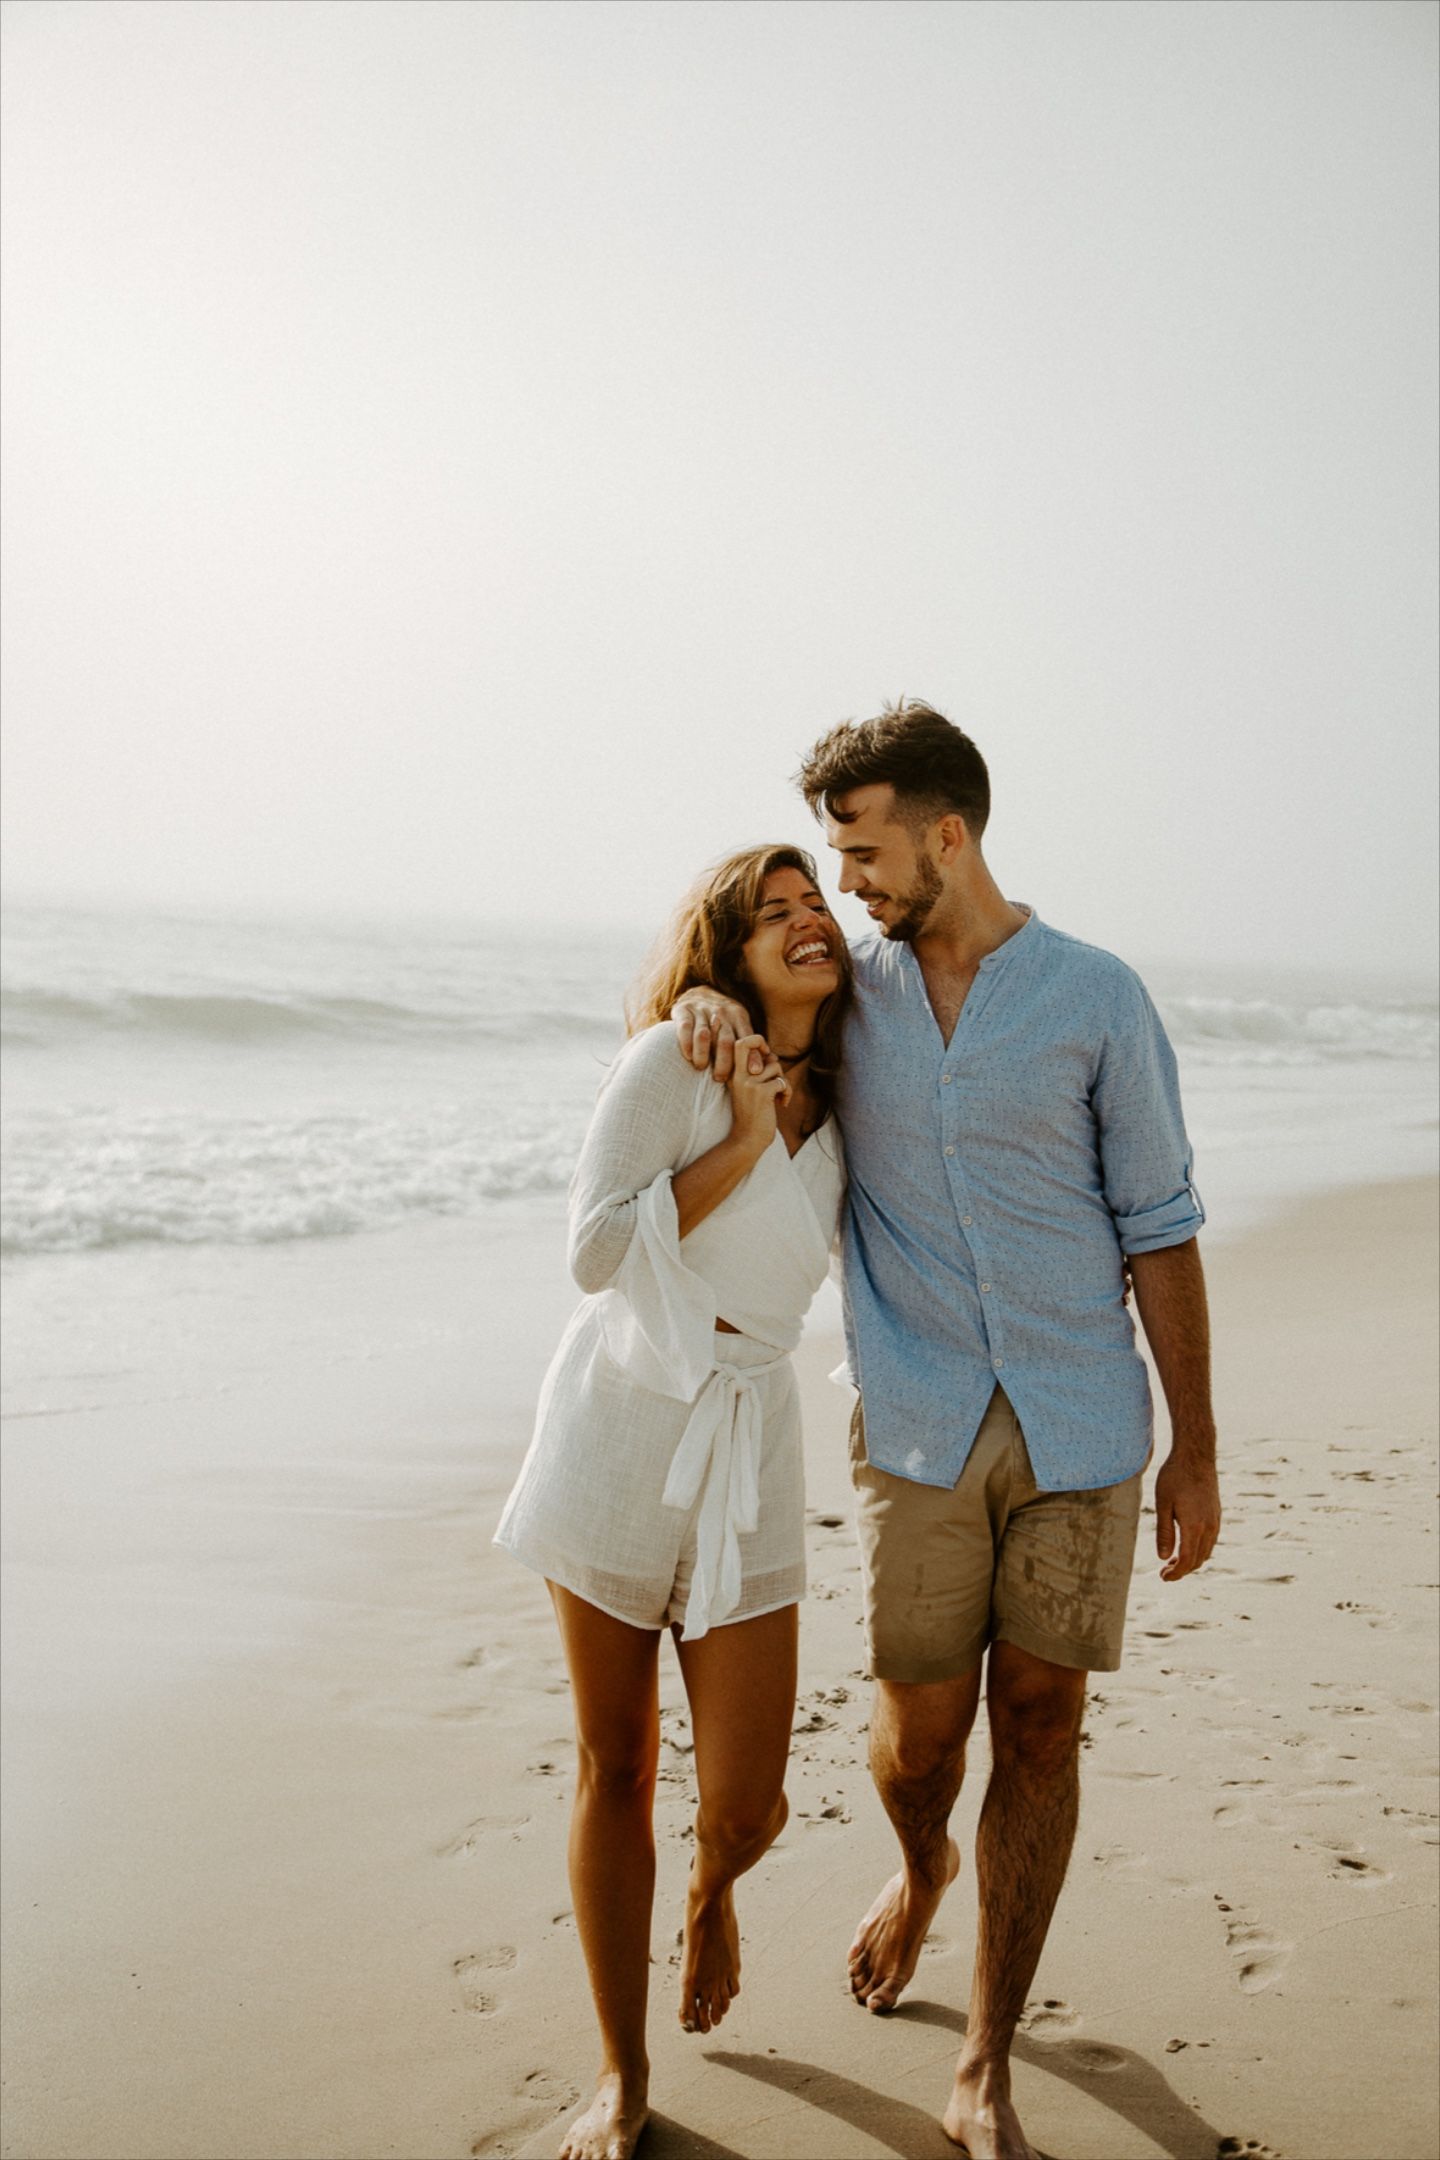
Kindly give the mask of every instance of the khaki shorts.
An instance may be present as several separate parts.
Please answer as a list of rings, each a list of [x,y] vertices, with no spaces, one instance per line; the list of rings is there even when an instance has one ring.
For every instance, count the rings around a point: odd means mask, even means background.
[[[865,1621],[873,1677],[902,1682],[932,1682],[958,1677],[976,1666],[988,1642],[1003,1639],[1059,1666],[1109,1672],[1119,1667],[1141,1500],[1142,1477],[1138,1473],[1120,1485],[1081,1491],[1039,1492],[1019,1422],[1004,1392],[996,1388],[960,1477],[952,1489],[921,1484],[872,1467],[866,1458],[862,1405],[856,1401],[849,1441],[864,1575]]]

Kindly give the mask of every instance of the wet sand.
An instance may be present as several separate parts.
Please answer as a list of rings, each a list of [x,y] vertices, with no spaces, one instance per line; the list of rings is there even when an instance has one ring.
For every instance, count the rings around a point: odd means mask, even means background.
[[[594,2040],[563,1870],[572,1753],[566,1685],[543,1587],[488,1544],[552,1336],[570,1301],[554,1231],[453,1224],[385,1239],[140,1267],[127,1292],[153,1358],[169,1281],[239,1304],[248,1359],[228,1350],[167,1394],[81,1374],[20,1399],[7,1431],[6,2155],[15,2160],[438,2160],[549,2154],[593,2067]],[[1216,1313],[1228,1532],[1204,1576],[1163,1586],[1144,1522],[1125,1666],[1091,1695],[1081,1832],[1017,2056],[1017,2097],[1032,2138],[1057,2160],[1283,2154],[1289,2160],[1429,2160],[1436,2150],[1435,1187],[1420,1180],[1316,1200],[1208,1258]],[[837,1347],[822,1331],[801,1346],[810,1475],[812,1594],[805,1608],[789,1828],[741,1891],[746,1985],[726,2025],[706,2039],[681,2034],[671,2006],[691,1804],[689,1736],[673,1658],[666,1655],[653,2008],[655,2106],[646,2160],[816,2160],[953,2154],[936,2123],[964,2020],[974,1908],[968,1856],[986,1768],[979,1736],[954,1826],[967,1858],[899,2014],[872,2019],[848,2000],[843,1959],[854,1921],[894,1862],[864,1765],[866,1705],[844,1440],[847,1398],[824,1379]],[[366,1302],[392,1318],[363,1357],[342,1347]]]

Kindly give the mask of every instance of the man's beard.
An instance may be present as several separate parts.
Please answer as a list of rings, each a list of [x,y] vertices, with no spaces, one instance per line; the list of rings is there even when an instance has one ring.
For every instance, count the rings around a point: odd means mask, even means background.
[[[925,857],[918,860],[916,881],[909,892],[896,900],[903,912],[893,924],[881,926],[886,940],[911,942],[922,933],[943,888],[943,880],[937,867]]]

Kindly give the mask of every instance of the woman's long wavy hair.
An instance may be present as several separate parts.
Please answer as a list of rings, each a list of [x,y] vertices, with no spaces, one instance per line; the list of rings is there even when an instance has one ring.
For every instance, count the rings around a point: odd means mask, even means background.
[[[764,1008],[754,987],[744,975],[742,949],[756,928],[766,878],[777,869],[795,869],[818,888],[815,862],[802,848],[781,844],[747,848],[730,855],[703,874],[687,892],[625,999],[627,1033],[632,1036],[669,1019],[674,1002],[689,988],[710,987],[744,1005],[756,1033],[765,1033]],[[818,1009],[808,1077],[822,1119],[832,1111],[841,1058],[844,1019],[852,997],[853,977],[848,948],[837,932],[833,948],[841,982]]]

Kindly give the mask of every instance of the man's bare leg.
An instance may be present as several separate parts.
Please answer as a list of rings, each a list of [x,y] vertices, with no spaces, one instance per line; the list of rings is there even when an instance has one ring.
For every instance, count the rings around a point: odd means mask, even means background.
[[[849,1955],[850,1985],[858,2001],[873,2012],[892,2009],[912,1977],[926,1936],[942,1898],[959,1868],[959,1853],[948,1833],[949,1818],[963,1778],[966,1744],[979,1703],[980,1665],[958,1679],[932,1683],[876,1682],[868,1752],[873,1780],[901,1844],[902,1868],[885,1886],[859,1924]]]
[[[658,1759],[658,1633],[627,1625],[552,1583],[550,1587],[572,1682],[578,1753],[578,1775],[569,1846],[570,1884],[602,2041],[602,2061],[594,2100],[566,2127],[559,2160],[630,2160],[648,2117],[648,2055],[645,2030],[655,1866],[653,1799]]]
[[[1002,1640],[991,1646],[987,1687],[994,1764],[977,1833],[978,1928],[969,2020],[943,2128],[975,2160],[1038,2160],[1011,2105],[1009,2057],[1015,2028],[1029,1993],[1068,1863],[1078,1815],[1078,1748],[1087,1674],[1050,1663]]]

